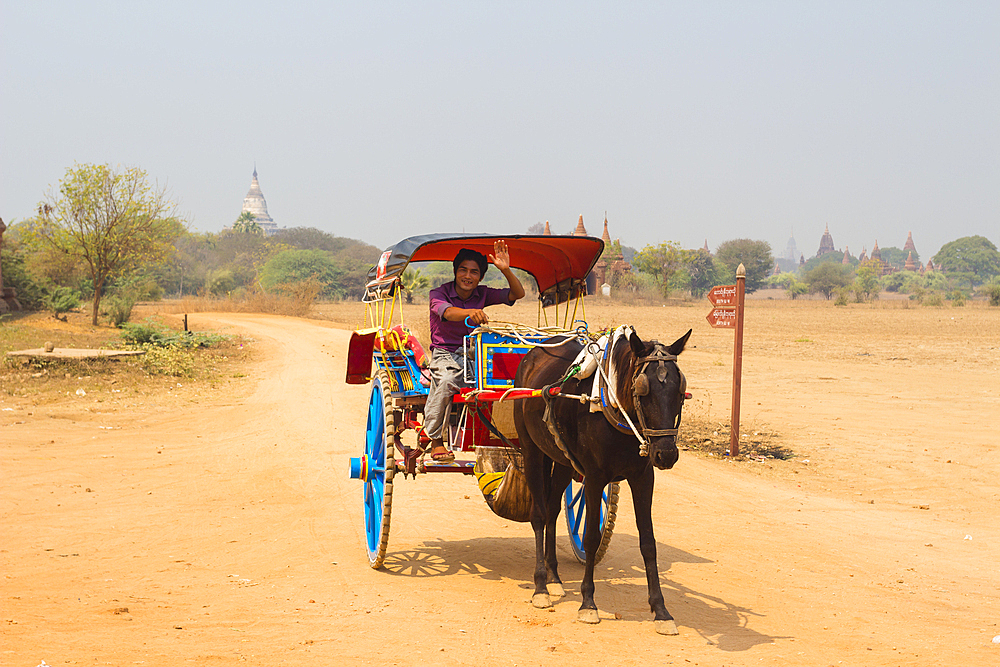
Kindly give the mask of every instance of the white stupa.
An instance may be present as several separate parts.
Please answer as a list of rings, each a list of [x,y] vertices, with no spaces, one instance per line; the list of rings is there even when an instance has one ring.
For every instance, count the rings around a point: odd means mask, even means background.
[[[254,167],[251,185],[247,195],[245,198],[242,211],[251,213],[254,217],[256,222],[266,236],[274,235],[278,230],[277,225],[268,213],[266,201],[263,195],[258,181],[258,177],[255,165]]]

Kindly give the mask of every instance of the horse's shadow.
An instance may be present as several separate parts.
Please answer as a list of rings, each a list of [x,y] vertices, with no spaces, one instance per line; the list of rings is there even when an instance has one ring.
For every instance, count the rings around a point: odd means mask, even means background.
[[[415,548],[387,553],[383,566],[390,575],[412,577],[435,577],[463,574],[472,574],[491,581],[516,581],[522,589],[533,590],[531,578],[534,567],[534,542],[533,538],[490,537],[456,541],[442,540],[428,541]],[[732,604],[718,597],[695,590],[672,579],[667,573],[674,564],[712,564],[712,560],[657,542],[657,551],[660,579],[667,605],[682,628],[686,626],[697,632],[711,644],[724,651],[745,651],[756,645],[771,643],[784,637],[769,636],[749,628],[750,618],[764,616],[751,609]],[[607,557],[596,567],[597,602],[612,600],[617,615],[625,621],[649,621],[650,614],[647,604],[647,589],[636,535],[615,535]],[[563,537],[559,542],[560,574],[568,594],[559,604],[579,605],[579,588],[583,575],[583,565],[576,561]],[[613,579],[603,577],[611,571]]]

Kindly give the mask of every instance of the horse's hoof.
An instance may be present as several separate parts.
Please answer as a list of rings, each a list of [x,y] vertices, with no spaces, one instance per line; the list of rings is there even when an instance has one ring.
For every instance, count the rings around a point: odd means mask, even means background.
[[[549,595],[546,593],[537,593],[532,596],[531,603],[536,608],[542,609],[549,608],[552,606]]]
[[[600,618],[596,609],[584,608],[586,609],[580,609],[578,613],[578,621],[590,624],[596,624],[600,623]]]
[[[546,587],[549,595],[555,597],[564,597],[566,594],[565,590],[561,583],[557,582],[547,583]]]
[[[655,629],[658,634],[667,635],[678,635],[679,631],[674,620],[655,620]]]

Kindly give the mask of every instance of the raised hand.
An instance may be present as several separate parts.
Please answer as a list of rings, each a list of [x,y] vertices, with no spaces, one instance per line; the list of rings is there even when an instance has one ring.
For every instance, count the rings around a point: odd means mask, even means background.
[[[494,253],[488,255],[488,259],[499,271],[503,272],[510,268],[510,260],[506,242],[502,240],[497,240],[494,245]]]

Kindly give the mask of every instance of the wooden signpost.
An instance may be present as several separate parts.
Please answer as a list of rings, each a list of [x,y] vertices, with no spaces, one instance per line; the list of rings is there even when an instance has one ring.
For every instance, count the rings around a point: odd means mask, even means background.
[[[739,433],[743,335],[744,321],[745,282],[746,274],[744,264],[740,264],[736,272],[737,281],[736,285],[715,286],[707,295],[714,308],[705,318],[713,328],[735,328],[731,428],[730,456],[737,456],[739,452]]]

